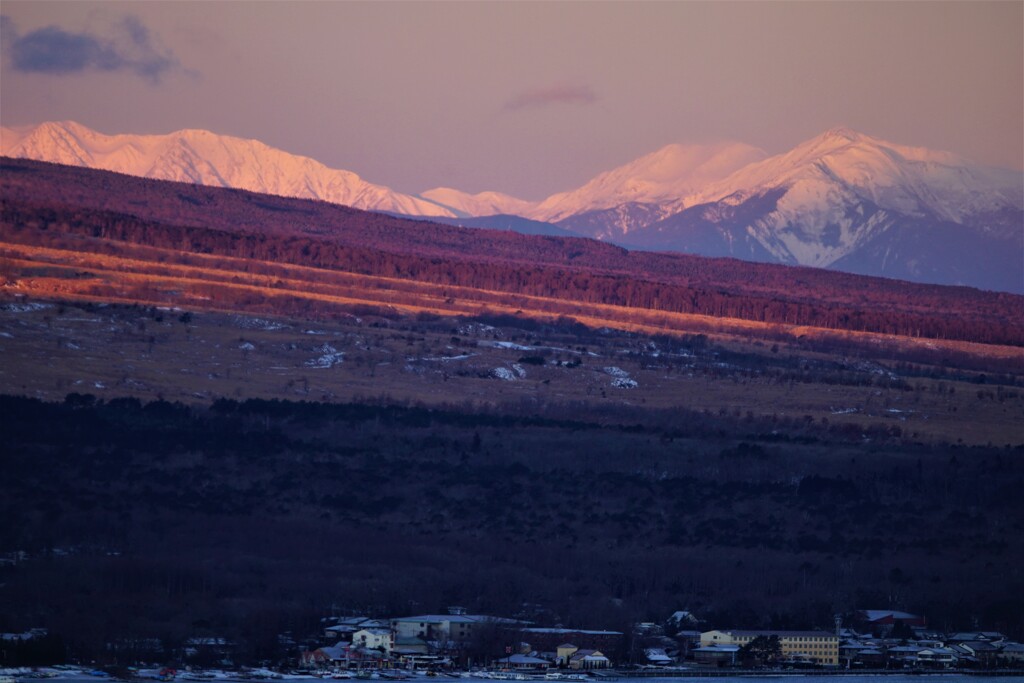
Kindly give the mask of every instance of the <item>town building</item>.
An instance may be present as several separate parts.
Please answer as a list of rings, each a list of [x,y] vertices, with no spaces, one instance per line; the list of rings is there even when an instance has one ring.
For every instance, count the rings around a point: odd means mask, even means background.
[[[854,616],[854,622],[860,630],[868,631],[877,636],[888,635],[899,623],[911,628],[923,628],[927,626],[925,617],[907,612],[895,610],[858,610]]]
[[[520,639],[529,643],[533,650],[544,651],[556,651],[565,643],[577,648],[599,650],[610,654],[618,652],[621,648],[624,638],[624,633],[617,631],[573,629],[561,628],[522,628],[520,632]]]
[[[362,629],[386,629],[390,628],[389,620],[374,619],[362,616],[354,617],[332,618],[333,624],[324,628],[324,638],[330,642],[338,641],[351,642],[353,634]]]
[[[374,649],[386,653],[390,653],[393,648],[394,642],[392,631],[390,629],[378,628],[370,628],[357,631],[353,634],[352,641],[353,645],[367,649]]]
[[[664,648],[646,648],[644,653],[647,663],[652,666],[670,666],[674,664],[674,660],[668,654]]]
[[[608,668],[611,666],[611,661],[601,651],[592,649],[581,649],[572,654],[568,663],[568,668],[576,670],[588,670]]]
[[[917,652],[917,660],[923,666],[931,668],[949,668],[956,665],[958,659],[955,652],[952,649],[943,647],[926,647]]]
[[[487,626],[509,627],[522,623],[512,619],[482,615],[466,614],[462,608],[449,608],[449,615],[430,614],[390,619],[390,626],[396,641],[417,638],[432,642],[451,642],[464,643],[469,641],[476,632]]]
[[[580,649],[578,647],[570,643],[564,643],[557,646],[555,663],[559,666],[567,666],[569,660],[572,655]]]
[[[777,631],[745,630],[713,630],[702,633],[700,643],[702,649],[713,646],[735,645],[741,648],[760,636],[769,637],[774,636],[778,637],[783,659],[801,659],[822,665],[835,666],[839,664],[839,637],[824,631]]]
[[[337,668],[379,668],[386,660],[388,655],[378,650],[356,647],[349,643],[338,643],[304,652],[300,656],[300,663],[303,667],[318,669],[330,667]]]
[[[1008,665],[1019,666],[1024,664],[1024,645],[1014,642],[1010,642],[1002,645],[999,655],[999,658]]]
[[[518,670],[524,669],[528,670],[545,669],[551,666],[551,662],[545,659],[525,654],[514,654],[496,661],[501,668],[508,668]]]
[[[699,647],[693,650],[694,660],[700,665],[722,667],[736,665],[739,660],[739,656],[740,646],[727,644],[719,645],[711,645]]]

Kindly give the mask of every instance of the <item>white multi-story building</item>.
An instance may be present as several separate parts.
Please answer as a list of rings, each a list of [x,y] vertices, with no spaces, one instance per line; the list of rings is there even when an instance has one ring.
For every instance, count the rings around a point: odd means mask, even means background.
[[[357,631],[353,633],[352,644],[357,647],[361,647],[367,649],[376,649],[386,653],[390,653],[393,647],[394,641],[392,631],[388,629],[380,628],[370,628]]]

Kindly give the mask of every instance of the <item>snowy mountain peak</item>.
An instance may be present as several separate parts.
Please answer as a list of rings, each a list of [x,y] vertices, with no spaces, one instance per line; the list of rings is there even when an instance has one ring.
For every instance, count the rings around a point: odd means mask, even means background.
[[[844,140],[848,142],[857,142],[865,136],[846,126],[840,125],[832,128],[825,132],[821,137],[827,139],[833,139]]]
[[[826,132],[774,157],[750,164],[693,196],[660,207],[667,217],[640,227],[630,239],[634,244],[819,267],[830,267],[927,281],[976,283],[1018,292],[1022,285],[1020,256],[1024,234],[1024,173],[975,165],[951,153],[899,145],[840,127]],[[956,254],[983,253],[983,245],[998,245],[984,260],[996,263],[1007,249],[1017,257],[1009,266],[987,268],[976,257],[974,263],[958,261]]]
[[[612,170],[601,174],[581,187],[574,190],[553,195],[539,204],[529,216],[539,220],[555,221],[584,212],[610,208],[628,203],[654,203],[692,195],[708,184],[724,178],[734,171],[766,156],[762,150],[742,143],[728,142],[719,144],[699,145],[671,144]]]
[[[487,216],[503,214],[512,215],[524,215],[534,208],[535,203],[519,199],[503,193],[490,191],[482,192],[472,195],[452,188],[440,187],[422,192],[419,196],[444,207],[450,210],[459,217],[476,216]]]
[[[24,129],[3,129],[0,133],[0,154],[70,165],[90,167],[144,177],[242,189],[264,193],[322,200],[363,209],[426,216],[455,216],[453,212],[430,201],[397,192],[384,186],[369,183],[350,171],[329,168],[311,158],[289,154],[258,141],[219,135],[206,130],[190,129],[163,135],[104,135],[75,122],[47,122]]]
[[[787,188],[785,201],[796,212],[802,212],[804,223],[815,222],[809,217],[831,211],[841,204],[839,197],[857,197],[889,210],[920,217],[935,217],[956,222],[970,214],[986,211],[997,211],[1006,206],[1021,208],[1020,173],[974,165],[950,153],[899,145],[843,128],[831,130],[784,153],[747,166],[719,182],[706,187],[697,198],[678,202],[678,209],[697,203],[721,200],[731,195],[753,196],[775,188]]]

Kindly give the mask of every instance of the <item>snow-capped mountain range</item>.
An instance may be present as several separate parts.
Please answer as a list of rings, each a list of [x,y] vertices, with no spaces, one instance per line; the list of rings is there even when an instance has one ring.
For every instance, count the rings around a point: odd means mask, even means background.
[[[314,160],[273,149],[262,143],[195,130],[153,136],[103,135],[76,123],[45,123],[32,128],[0,130],[0,154],[115,171],[134,175],[316,199],[391,213],[451,219],[506,215],[504,221],[476,221],[481,226],[506,228],[527,225],[536,233],[543,221],[581,235],[635,247],[812,266],[921,281],[1024,292],[1024,173],[977,165],[949,153],[898,145],[844,128],[833,129],[775,157],[743,143],[727,142],[711,145],[670,145],[596,177],[579,188],[534,203],[493,191],[473,195],[450,188],[436,188],[413,196],[367,182],[351,171],[330,169]],[[507,216],[520,216],[531,221],[509,221]]]
[[[351,171],[331,169],[312,159],[287,153],[258,141],[218,135],[204,130],[184,130],[165,135],[104,135],[74,122],[48,122],[32,128],[22,129],[0,128],[0,151],[3,155],[106,170],[142,177],[248,190],[262,193],[321,200],[362,209],[426,216],[455,216],[453,212],[431,201],[397,192],[385,186],[369,183]]]
[[[921,281],[1023,291],[1024,283],[1024,173],[978,166],[949,153],[897,145],[838,127],[785,153],[753,163],[693,195],[658,205],[661,216],[622,237],[636,246],[820,267]]]

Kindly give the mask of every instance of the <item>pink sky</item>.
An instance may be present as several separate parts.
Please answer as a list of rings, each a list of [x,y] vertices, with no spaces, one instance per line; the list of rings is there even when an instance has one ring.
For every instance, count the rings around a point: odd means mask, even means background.
[[[840,123],[897,143],[949,150],[980,162],[1019,169],[1024,168],[1024,2],[660,2],[467,3],[249,2],[46,3],[5,0],[0,81],[0,121],[7,126],[70,118],[105,133],[164,133],[188,127],[257,139],[410,193],[444,185],[474,192],[493,189],[532,199],[577,186],[601,172],[672,142],[744,141],[775,154]]]

